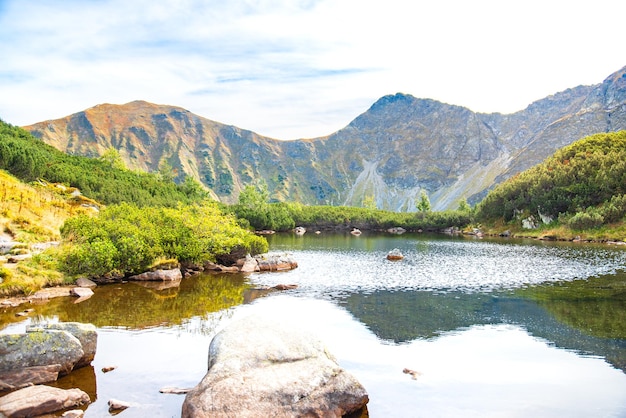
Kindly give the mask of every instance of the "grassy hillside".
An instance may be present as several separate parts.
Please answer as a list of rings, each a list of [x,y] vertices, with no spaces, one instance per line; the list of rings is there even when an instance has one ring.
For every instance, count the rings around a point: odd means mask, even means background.
[[[26,253],[33,244],[60,240],[60,228],[70,216],[93,213],[93,209],[81,205],[88,200],[71,195],[72,190],[58,185],[37,182],[32,184],[26,184],[4,171],[0,169],[0,235],[2,241],[19,242],[6,256],[0,259],[0,294],[10,294],[18,292],[28,293],[38,289],[44,285],[62,284],[65,280],[62,274],[57,271],[54,260],[48,255],[36,255],[32,258],[18,263],[9,263],[5,261],[12,256]]]
[[[24,130],[0,121],[0,167],[26,182],[34,181],[41,178],[53,183],[59,183],[81,190],[84,195],[106,204],[126,202],[144,206],[173,206],[178,202],[189,203],[203,197],[202,189],[192,181],[185,181],[179,186],[169,179],[153,174],[125,170],[114,154],[95,159],[68,155],[40,141]]]
[[[536,219],[550,217],[553,221],[551,225],[569,229],[574,232],[580,231],[597,232],[604,234],[622,235],[624,219],[626,212],[626,130],[614,133],[606,133],[589,136],[561,149],[542,163],[512,178],[496,187],[477,207],[477,219],[484,222],[515,222],[531,216]]]
[[[184,264],[219,260],[238,250],[254,254],[267,250],[267,242],[239,226],[234,218],[223,214],[214,202],[210,202],[199,184],[188,178],[179,186],[165,176],[130,171],[123,167],[116,152],[94,159],[66,155],[34,138],[27,131],[0,122],[0,168],[7,171],[0,171],[0,224],[2,241],[19,243],[3,246],[12,247],[9,256],[0,258],[0,295],[34,292],[42,287],[72,282],[78,275],[92,276],[111,275],[122,278],[129,274],[143,272],[157,261],[167,259]],[[40,253],[34,243],[62,241]],[[24,260],[20,256],[34,255]]]

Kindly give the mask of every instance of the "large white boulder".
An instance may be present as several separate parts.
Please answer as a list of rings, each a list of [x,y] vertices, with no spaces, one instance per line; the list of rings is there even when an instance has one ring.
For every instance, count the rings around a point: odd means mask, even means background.
[[[235,321],[215,336],[210,345],[208,372],[201,382],[187,394],[182,409],[182,418],[216,417],[257,417],[261,416],[282,417],[309,416],[339,417],[359,410],[368,403],[367,391],[352,375],[341,368],[322,342],[306,330],[293,326],[288,326],[256,316],[250,316]]]

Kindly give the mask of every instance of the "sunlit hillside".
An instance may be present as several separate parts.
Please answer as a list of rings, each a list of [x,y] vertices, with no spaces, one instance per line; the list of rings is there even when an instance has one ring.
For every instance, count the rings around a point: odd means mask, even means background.
[[[60,239],[59,229],[65,220],[74,214],[94,210],[93,206],[83,206],[87,200],[77,195],[77,191],[60,185],[48,184],[42,181],[30,185],[23,183],[5,171],[0,170],[0,224],[5,240],[12,240],[27,243],[50,241],[55,241]]]

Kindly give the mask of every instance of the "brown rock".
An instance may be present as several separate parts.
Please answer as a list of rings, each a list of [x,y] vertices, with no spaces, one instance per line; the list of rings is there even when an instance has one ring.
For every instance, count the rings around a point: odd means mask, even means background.
[[[264,254],[255,257],[258,263],[259,269],[261,271],[280,271],[289,270],[297,268],[298,264],[293,257],[287,254]]]
[[[296,284],[280,284],[273,286],[272,289],[279,290],[279,291],[296,289],[299,286]]]
[[[29,417],[38,416],[85,404],[90,402],[89,396],[80,389],[71,389],[67,390],[41,385],[25,387],[24,388],[10,393],[0,398],[0,412],[8,417]]]
[[[159,390],[160,393],[167,394],[185,394],[187,393],[192,389],[190,388],[167,387],[164,387]]]
[[[52,382],[57,380],[59,372],[61,368],[61,364],[52,364],[54,365],[34,366],[10,370],[0,371],[0,391],[20,389],[21,388],[33,385]]]

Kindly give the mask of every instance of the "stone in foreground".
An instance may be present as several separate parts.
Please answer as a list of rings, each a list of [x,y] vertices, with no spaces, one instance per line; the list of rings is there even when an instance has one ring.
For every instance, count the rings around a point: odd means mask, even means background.
[[[40,385],[35,386],[30,386],[10,393],[0,398],[0,416],[15,417],[27,417],[38,416],[82,405],[90,402],[89,396],[80,389],[73,389],[65,390],[48,386]]]
[[[66,331],[78,339],[81,344],[83,351],[83,355],[74,366],[74,369],[87,366],[92,362],[95,356],[97,348],[97,331],[95,325],[86,323],[72,322],[62,322],[58,323],[53,323],[32,327],[36,331],[38,327],[42,327],[44,331],[53,330]]]
[[[340,417],[362,409],[368,403],[368,396],[363,386],[350,374],[340,367],[321,341],[307,332],[295,326],[288,326],[256,316],[252,316],[235,321],[224,330],[215,336],[209,347],[209,370],[201,382],[187,394],[182,409],[182,418],[217,417],[257,417],[261,416],[282,417]]]
[[[65,331],[51,330],[47,331],[28,332],[24,334],[8,334],[0,336],[0,372],[15,370],[36,366],[60,365],[59,374],[65,375],[71,372],[77,362],[83,357],[84,353],[80,342],[76,337]]]

